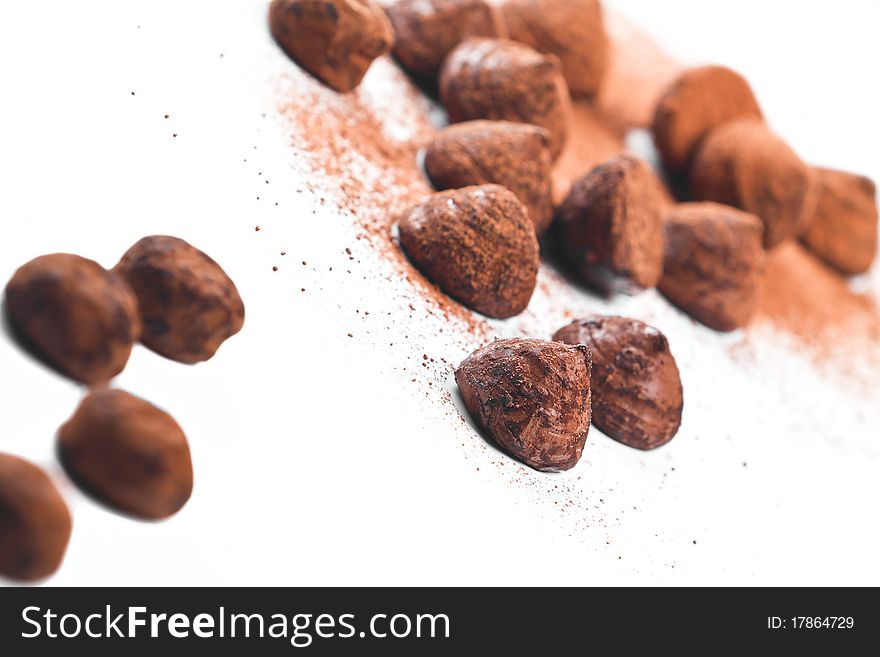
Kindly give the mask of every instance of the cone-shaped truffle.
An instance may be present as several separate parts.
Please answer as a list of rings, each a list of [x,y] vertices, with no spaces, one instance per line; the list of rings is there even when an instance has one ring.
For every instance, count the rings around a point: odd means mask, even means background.
[[[590,394],[590,352],[586,347],[536,340],[511,339],[495,341],[479,349],[466,358],[456,371],[455,378],[465,403],[472,416],[501,448],[533,468],[544,471],[562,471],[572,468],[581,457],[589,428],[591,411]]]
[[[760,121],[743,119],[725,124],[709,134],[697,149],[690,170],[691,191],[696,200],[712,201],[733,206],[751,213],[761,219],[764,225],[764,247],[769,248],[797,235],[800,231],[810,193],[810,171],[793,150]]]
[[[815,254],[828,264],[846,275],[855,275],[863,273],[869,269],[877,253],[878,231],[878,214],[875,183],[866,177],[842,171],[820,168],[813,169],[814,203],[806,221],[806,230],[801,236],[802,242]]]
[[[632,155],[622,154],[598,166],[574,184],[559,210],[559,217],[563,246],[570,260],[588,282],[604,291],[617,290],[630,293],[655,286],[661,275],[663,252],[662,202],[662,184],[648,165]]]
[[[752,315],[764,266],[764,253],[761,243],[764,226],[757,217],[730,207],[713,203],[687,203],[674,206],[665,218],[666,248],[663,273],[658,288],[670,301],[700,322],[718,331],[729,331],[744,326]]]
[[[675,173],[685,169],[700,141],[714,129],[723,124],[740,118],[762,119],[762,114],[754,95],[747,81],[735,71],[722,66],[706,66],[686,70],[670,85],[658,102],[652,128],[655,143],[666,168]]]
[[[428,147],[425,156],[425,167],[432,182],[439,189],[444,189],[492,183],[501,185],[514,193],[527,208],[537,235],[541,236],[550,225],[553,214],[551,168],[548,132],[542,128],[532,125],[503,121],[470,121],[452,125],[441,131]]]
[[[273,36],[282,49],[300,66],[333,89],[346,93],[358,86],[372,62],[378,57],[390,50],[394,42],[393,29],[381,6],[372,0],[272,0],[269,11],[269,25]]]
[[[656,448],[670,441],[679,430],[683,406],[682,389],[678,370],[665,336],[658,330],[635,319],[594,315],[574,322],[558,330],[553,339],[564,343],[588,345],[592,353],[593,361],[591,380],[593,424],[606,434],[624,444],[640,449]]]
[[[53,573],[60,565],[69,541],[72,524],[68,509],[57,489],[43,470],[24,460],[8,454],[0,453],[0,576],[29,581],[43,578]]]
[[[469,39],[458,46],[449,54],[442,67],[440,77],[440,97],[452,123],[475,119],[500,119],[538,125],[548,130],[551,154],[555,159],[561,151],[566,138],[571,111],[569,92],[561,73],[560,61],[555,56],[542,54],[525,45],[501,39]]]
[[[484,185],[436,193],[404,213],[399,222],[400,244],[416,266],[449,295],[471,308],[490,317],[505,318],[518,314],[526,308],[534,290],[539,262],[538,246],[533,226],[523,205],[510,191],[497,185]]]

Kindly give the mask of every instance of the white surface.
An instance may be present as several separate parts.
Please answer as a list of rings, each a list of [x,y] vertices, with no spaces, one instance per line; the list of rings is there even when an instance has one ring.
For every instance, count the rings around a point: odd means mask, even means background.
[[[765,367],[739,365],[727,356],[728,338],[697,328],[652,293],[615,302],[615,307],[653,321],[668,334],[684,377],[686,409],[683,431],[666,449],[643,455],[592,432],[581,464],[558,477],[531,472],[489,448],[440,397],[409,381],[418,375],[421,345],[391,348],[390,342],[423,341],[425,353],[457,362],[471,349],[435,333],[436,318],[402,313],[397,298],[378,282],[388,266],[357,241],[347,221],[294,190],[301,182],[271,118],[277,73],[290,66],[267,36],[263,2],[163,2],[29,2],[0,4],[0,60],[4,61],[2,119],[0,279],[33,256],[54,251],[78,252],[110,266],[141,235],[157,233],[179,234],[215,257],[237,282],[247,307],[246,327],[210,363],[186,368],[138,348],[117,384],[171,411],[191,437],[197,485],[190,504],[171,521],[155,524],[127,520],[91,502],[64,480],[53,458],[53,434],[77,403],[81,390],[36,364],[5,337],[0,338],[1,449],[30,458],[55,472],[74,512],[74,532],[65,563],[50,584],[188,585],[761,583],[879,584],[877,516],[880,412],[876,395],[848,400],[846,383],[817,374],[804,359],[768,344]],[[751,79],[772,123],[809,159],[880,176],[876,74],[878,3],[857,3],[645,1],[615,1],[684,58],[733,64]],[[520,323],[494,326],[504,335],[532,325],[536,335],[564,322],[556,307],[539,294]],[[579,311],[598,308],[596,301],[573,289],[559,302]]]

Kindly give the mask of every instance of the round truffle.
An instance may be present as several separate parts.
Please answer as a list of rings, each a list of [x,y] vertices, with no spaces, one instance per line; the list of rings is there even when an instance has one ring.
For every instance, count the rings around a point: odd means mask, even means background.
[[[527,306],[535,288],[539,261],[539,251],[534,229],[524,205],[508,190],[497,185],[482,185],[435,193],[403,214],[399,221],[399,237],[401,246],[415,265],[445,293],[471,308],[490,317],[505,318],[520,314]]]
[[[644,450],[656,448],[670,441],[676,434],[680,425],[683,406],[682,388],[678,370],[666,338],[659,330],[637,320],[623,317],[593,315],[573,322],[555,333],[554,340],[574,345],[587,345],[592,353],[593,364],[591,378],[593,424],[610,437],[628,446]]]
[[[579,98],[593,98],[598,93],[608,62],[608,41],[604,26],[601,7],[598,0],[507,0],[502,6],[503,14],[511,39],[526,44],[540,52],[556,55],[560,59],[564,76],[572,96]]]
[[[30,581],[44,578],[56,571],[62,560],[69,541],[72,525],[68,509],[60,494],[46,473],[35,465],[12,455],[0,453],[0,575],[14,579]]]
[[[210,359],[224,341],[242,328],[244,317],[244,305],[233,282],[213,259],[181,239],[167,236],[150,236],[141,239],[125,253],[115,269],[129,284],[137,297],[143,324],[142,343],[150,349],[170,359],[185,363],[194,363]]]
[[[591,413],[590,352],[585,346],[571,346],[539,340],[509,339],[495,341],[478,349],[465,359],[455,372],[455,378],[465,404],[474,419],[502,449],[531,467],[541,471],[563,471],[572,468],[580,459],[588,433]]]
[[[90,393],[82,402],[74,414],[60,429],[58,435],[58,451],[61,462],[69,476],[85,491],[107,505],[130,515],[145,519],[161,519],[172,515],[181,509],[191,496],[193,482],[193,473],[189,447],[183,431],[171,416],[149,403],[121,390],[104,389]]]
[[[551,168],[552,162],[549,150],[549,135],[545,129],[533,125],[503,121],[471,121],[449,126],[438,134],[426,150],[425,167],[432,182],[439,190],[485,184],[499,184],[514,193],[526,207],[539,238],[546,231],[552,221],[553,211]]]
[[[822,168],[813,168],[814,202],[805,222],[806,228],[800,240],[816,255],[829,265],[846,275],[856,275],[866,272],[870,267],[877,253],[878,233],[878,214],[875,183],[867,177],[842,171]]]
[[[679,204],[671,209],[665,219],[666,245],[663,273],[658,288],[669,300],[696,320],[718,331],[730,331],[746,325],[756,305],[759,284],[764,270],[764,252],[762,246],[763,225],[756,216],[723,205],[707,202]]]
[[[123,278],[105,269],[94,261],[70,254],[53,254],[35,258],[17,270],[6,286],[6,308],[11,325],[24,345],[50,365],[71,378],[84,384],[94,384],[108,381],[123,370],[141,330],[136,298]]]
[[[810,190],[810,170],[788,145],[769,130],[763,122],[743,119],[725,124],[712,132],[706,137],[696,151],[690,172],[691,191],[696,200],[707,200],[733,206],[756,215],[764,224],[764,248],[770,248],[799,233]]]
[[[553,159],[558,156],[565,142],[571,111],[569,92],[562,76],[559,60],[555,56],[542,54],[525,45],[502,39],[469,39],[456,47],[445,60],[441,70],[439,87],[441,100],[452,123],[475,119],[499,119],[538,125],[546,129],[550,136],[550,149]]]
[[[394,55],[401,65],[414,75],[426,78],[436,77],[443,60],[454,47],[467,38],[476,37],[506,37],[506,32],[503,23],[492,6],[485,0],[398,0],[386,8],[395,33]]]
[[[604,292],[617,291],[632,293],[655,286],[661,275],[664,244],[662,217],[663,192],[661,183],[649,165],[630,154],[621,154],[596,167],[573,185],[558,211],[563,247],[571,262],[588,282]]]
[[[743,118],[762,120],[762,112],[748,83],[741,75],[730,69],[722,66],[706,66],[687,70],[674,80],[658,101],[652,127],[654,141],[666,168],[673,172],[680,172],[686,168],[695,149],[701,140],[713,130],[724,123]]]
[[[301,67],[336,91],[347,92],[358,86],[373,61],[390,50],[394,42],[393,29],[381,6],[372,0],[272,0],[269,11],[269,24],[272,35],[283,50]]]

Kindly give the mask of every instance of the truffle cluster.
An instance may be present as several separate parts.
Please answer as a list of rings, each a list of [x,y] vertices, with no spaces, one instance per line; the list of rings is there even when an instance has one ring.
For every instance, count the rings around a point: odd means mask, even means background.
[[[58,458],[70,478],[96,500],[133,517],[153,520],[168,517],[182,508],[192,493],[193,472],[188,442],[182,429],[171,416],[149,403],[106,384],[123,370],[136,341],[169,358],[187,364],[210,359],[221,344],[242,328],[245,307],[233,283],[214,260],[179,238],[151,235],[134,244],[112,271],[95,262],[70,253],[41,256],[18,268],[6,286],[5,309],[10,325],[23,347],[66,376],[92,387],[68,422],[58,432]],[[0,454],[0,575],[26,580],[45,578],[60,566],[71,531],[71,520],[66,505],[46,473],[37,467],[10,455]]]

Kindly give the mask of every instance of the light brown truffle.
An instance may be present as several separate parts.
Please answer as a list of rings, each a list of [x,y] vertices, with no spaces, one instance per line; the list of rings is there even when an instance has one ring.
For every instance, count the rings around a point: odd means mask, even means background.
[[[605,292],[616,290],[630,293],[655,286],[661,275],[664,244],[661,210],[663,201],[662,184],[648,164],[629,154],[621,154],[596,167],[573,185],[558,212],[563,247],[572,263],[588,282]]]
[[[44,471],[31,463],[9,454],[0,453],[0,575],[20,580],[30,581],[44,578],[56,571],[62,561],[71,534],[72,522],[67,506],[53,483]]]
[[[660,153],[665,167],[673,172],[680,172],[686,168],[695,149],[702,139],[720,125],[740,118],[762,119],[762,112],[748,83],[741,75],[730,69],[722,66],[705,66],[686,70],[669,86],[660,99],[656,107],[652,128],[655,145]]]
[[[439,286],[442,291],[471,308],[490,317],[505,318],[518,314],[526,308],[534,290],[539,263],[539,252],[534,230],[525,207],[510,191],[497,185],[483,185],[436,193],[404,213],[399,222],[399,237],[401,246],[417,267]]]
[[[549,148],[549,135],[545,129],[532,125],[503,121],[471,121],[449,126],[438,134],[426,150],[425,167],[432,182],[439,190],[491,183],[502,185],[515,194],[526,207],[539,238],[551,224],[553,212],[551,168],[552,163]]]
[[[140,335],[141,328],[136,298],[122,277],[106,270],[94,261],[72,254],[53,254],[35,258],[16,271],[6,287],[5,306],[12,326],[24,345],[47,363],[73,379],[86,384],[105,382],[120,373],[127,363],[134,343]]]
[[[269,25],[273,36],[282,49],[300,66],[333,89],[346,93],[358,86],[373,61],[390,50],[394,42],[392,27],[381,6],[372,0],[272,0],[269,11]]]
[[[680,426],[683,406],[682,388],[678,370],[666,338],[659,330],[637,320],[623,317],[594,315],[573,322],[556,332],[553,339],[564,343],[588,345],[592,353],[593,361],[591,380],[593,424],[610,437],[626,445],[640,449],[653,449],[670,441],[676,434]]]
[[[805,222],[806,227],[800,239],[816,256],[845,275],[856,275],[866,272],[870,267],[877,253],[878,232],[878,213],[875,184],[869,178],[848,172],[823,168],[813,168],[814,202]]]
[[[446,55],[457,45],[469,37],[506,37],[506,30],[495,9],[485,0],[398,0],[386,8],[395,32],[394,56],[410,73],[425,78],[435,78]]]
[[[134,516],[146,519],[160,519],[172,515],[182,508],[192,494],[193,474],[189,447],[183,431],[171,416],[149,403],[120,390],[104,389],[90,393],[82,402],[72,417],[60,428],[58,436],[58,451],[61,462],[70,477],[88,493],[107,505]]]
[[[580,459],[589,429],[591,412],[590,373],[590,351],[584,346],[571,346],[539,340],[510,339],[495,341],[478,349],[465,359],[455,372],[455,378],[465,404],[474,419],[502,449],[533,468],[543,471],[561,471],[571,469]]]
[[[667,215],[665,220],[666,248],[663,273],[658,288],[669,300],[699,322],[719,331],[730,331],[746,325],[756,305],[759,284],[764,270],[764,252],[762,248],[763,225],[757,217],[730,207],[713,203],[687,203],[674,206]]]
[[[572,96],[579,98],[592,98],[598,93],[608,62],[608,41],[604,26],[599,0],[506,0],[502,5],[502,11],[511,39],[527,44],[539,52],[553,54],[559,57],[564,75]]]
[[[727,123],[710,133],[697,149],[690,171],[691,190],[696,200],[713,201],[742,209],[760,218],[764,225],[764,247],[770,248],[798,234],[806,208],[810,189],[810,171],[793,150],[760,121],[744,119]]]
[[[439,87],[441,100],[452,123],[475,119],[498,119],[534,124],[548,129],[551,155],[556,158],[562,150],[567,134],[571,111],[569,92],[562,76],[559,60],[555,56],[542,54],[525,45],[502,39],[469,39],[455,48],[446,59],[441,70]]]
[[[242,328],[244,320],[244,305],[233,282],[213,259],[181,239],[167,236],[150,236],[141,239],[125,253],[115,269],[129,284],[137,297],[143,324],[142,342],[145,346],[166,357],[184,363],[195,363],[211,358],[223,342]]]

